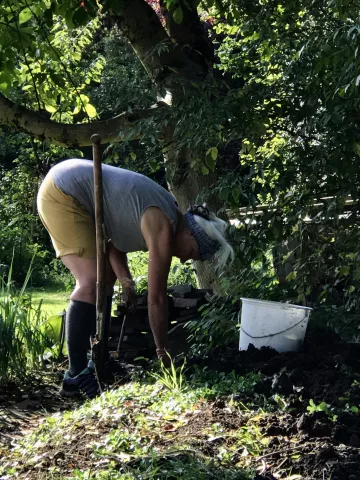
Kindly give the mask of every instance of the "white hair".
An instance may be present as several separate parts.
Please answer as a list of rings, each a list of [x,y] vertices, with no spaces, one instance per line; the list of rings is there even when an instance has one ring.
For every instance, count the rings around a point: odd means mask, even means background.
[[[217,217],[212,213],[210,212],[208,220],[198,215],[194,214],[193,217],[202,229],[212,240],[216,241],[221,245],[218,251],[215,255],[215,260],[217,264],[217,268],[221,271],[224,267],[230,256],[232,262],[234,257],[234,250],[230,245],[225,238],[225,232],[228,226],[227,222],[224,221]]]

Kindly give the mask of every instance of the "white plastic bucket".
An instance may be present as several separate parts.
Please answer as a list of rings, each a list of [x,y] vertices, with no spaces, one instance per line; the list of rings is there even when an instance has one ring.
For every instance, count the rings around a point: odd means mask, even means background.
[[[280,352],[289,351],[299,351],[302,347],[305,336],[309,318],[312,308],[277,302],[245,298],[241,298],[242,302],[241,321],[239,350],[247,350],[249,344],[253,344],[255,348],[270,347]]]

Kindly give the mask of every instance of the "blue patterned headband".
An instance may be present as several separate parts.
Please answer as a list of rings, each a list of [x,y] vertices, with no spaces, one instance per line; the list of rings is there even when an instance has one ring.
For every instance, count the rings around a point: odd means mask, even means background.
[[[188,210],[185,216],[188,226],[197,243],[199,248],[200,256],[201,260],[208,260],[212,258],[214,254],[218,251],[220,247],[220,243],[211,239],[204,231],[197,222],[194,217],[194,215],[200,216],[206,220],[210,222],[209,213],[207,208],[203,206],[194,206]]]

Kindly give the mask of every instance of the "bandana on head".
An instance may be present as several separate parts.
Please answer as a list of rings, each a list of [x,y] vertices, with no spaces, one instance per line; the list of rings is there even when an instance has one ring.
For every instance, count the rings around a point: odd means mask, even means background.
[[[198,245],[199,249],[200,255],[201,260],[208,260],[218,251],[220,247],[220,243],[211,239],[200,226],[195,219],[194,215],[200,216],[208,221],[210,220],[209,215],[209,210],[204,206],[194,206],[189,209],[185,216],[188,226]]]

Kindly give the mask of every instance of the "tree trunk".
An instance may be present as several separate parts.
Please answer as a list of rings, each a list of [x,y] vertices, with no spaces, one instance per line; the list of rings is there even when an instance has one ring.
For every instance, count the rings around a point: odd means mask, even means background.
[[[209,191],[217,179],[214,174],[203,175],[200,173],[189,169],[190,157],[189,149],[184,150],[179,154],[172,153],[169,151],[166,155],[166,164],[167,168],[169,189],[176,199],[182,212],[186,212],[187,209],[197,201],[197,197],[206,187]],[[220,284],[219,277],[215,270],[215,266],[210,262],[194,262],[197,280],[200,288],[207,288],[212,289],[215,294],[223,294]],[[207,203],[208,207],[215,213],[221,206],[220,200],[213,196]]]

